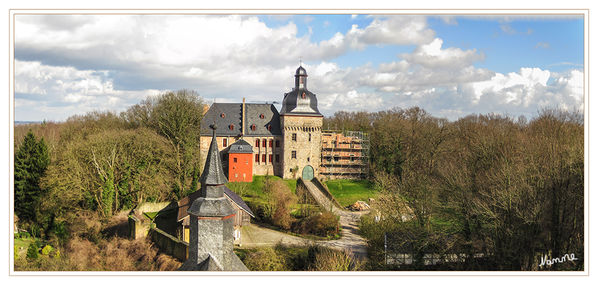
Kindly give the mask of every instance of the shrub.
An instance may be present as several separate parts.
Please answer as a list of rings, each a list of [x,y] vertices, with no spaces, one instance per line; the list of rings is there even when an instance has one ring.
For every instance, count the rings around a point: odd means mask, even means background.
[[[42,254],[47,256],[53,251],[53,247],[51,245],[47,245],[43,247],[41,251]]]
[[[39,248],[36,242],[31,242],[27,250],[27,258],[30,259],[37,259],[39,256]]]
[[[285,182],[281,180],[266,179],[265,184],[265,191],[268,195],[268,207],[265,212],[270,215],[270,219],[274,225],[286,230],[290,229],[294,218],[291,215],[291,205],[296,204],[297,198],[290,190]]]
[[[333,236],[339,233],[339,226],[338,228],[339,217],[329,211],[325,211],[320,213],[309,216],[294,225],[294,231],[303,234],[312,234],[325,237],[329,236]]]
[[[99,248],[94,244],[88,240],[79,238],[80,237],[75,237],[69,241],[67,245],[67,254],[72,266],[71,270],[79,271],[90,270],[101,270],[100,265],[101,258],[99,254]]]
[[[356,260],[351,253],[347,250],[337,250],[324,247],[311,247],[309,250],[309,254],[310,258],[313,262],[309,268],[310,270],[321,271],[354,271],[359,270],[363,267],[363,263]]]
[[[256,249],[248,253],[243,261],[250,271],[280,271],[287,270],[287,265],[285,260],[283,256],[275,251],[275,249],[268,247]]]

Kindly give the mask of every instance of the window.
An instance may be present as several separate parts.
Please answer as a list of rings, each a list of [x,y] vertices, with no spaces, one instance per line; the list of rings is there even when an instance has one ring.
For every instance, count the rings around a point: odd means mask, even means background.
[[[262,146],[265,147],[266,147],[266,139],[263,139],[262,142]]]
[[[277,148],[280,147],[280,141],[278,140],[277,139],[275,145]]]
[[[252,124],[250,128],[251,128],[252,131],[255,131],[256,129],[256,125],[254,124]]]
[[[268,131],[271,131],[272,129],[272,127],[269,123],[267,127]]]
[[[306,95],[304,91],[301,96],[303,98],[301,99],[306,99]]]
[[[272,163],[273,161],[273,155],[271,154],[269,154],[269,158],[268,159],[269,163]]]
[[[221,113],[220,116],[221,118],[225,118],[225,114],[223,113]]]
[[[311,141],[311,134],[310,132],[308,141]]]
[[[291,156],[291,158],[296,159],[296,151],[292,151]]]
[[[255,162],[258,162],[259,164],[259,154],[255,154]]]
[[[269,147],[272,148],[273,146],[273,141],[271,138],[269,141]]]
[[[265,118],[264,114],[260,114],[259,117],[260,119],[264,119]]]
[[[266,161],[266,154],[262,154],[262,162],[265,163]]]
[[[276,154],[275,157],[275,162],[278,163],[280,162],[280,158],[279,154]]]
[[[310,162],[310,157],[309,158],[308,156],[307,161]]]
[[[260,145],[260,139],[256,139],[255,146],[255,147],[259,147]]]
[[[295,133],[292,134],[292,139],[293,141],[297,141],[297,134]]]
[[[230,130],[234,130],[234,125],[232,124],[230,124],[229,127]]]
[[[236,163],[237,163],[237,158],[235,158],[237,157],[233,158],[233,162]]]
[[[228,139],[227,138],[223,138],[223,147],[227,147],[228,143]]]

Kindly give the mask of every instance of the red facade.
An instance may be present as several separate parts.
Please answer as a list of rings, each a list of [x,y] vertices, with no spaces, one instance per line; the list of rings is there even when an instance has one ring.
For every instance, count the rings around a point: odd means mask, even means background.
[[[231,182],[252,182],[253,168],[252,153],[229,153],[228,168],[228,180]]]

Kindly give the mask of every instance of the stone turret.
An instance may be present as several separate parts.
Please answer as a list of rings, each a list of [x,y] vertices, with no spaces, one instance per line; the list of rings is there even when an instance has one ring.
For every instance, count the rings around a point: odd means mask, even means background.
[[[224,195],[225,184],[227,180],[224,173],[215,135],[216,126],[212,124],[213,135],[201,180],[201,195],[192,204],[188,210],[190,217],[190,233],[188,259],[179,270],[192,271],[244,271],[248,270],[233,251],[233,218],[236,212],[228,199]]]
[[[285,93],[280,114],[280,121],[283,138],[283,164],[281,169],[283,178],[288,179],[295,179],[299,177],[308,180],[319,176],[319,168],[321,160],[321,132],[323,121],[323,116],[319,111],[317,105],[317,99],[316,95],[307,89],[307,71],[301,66],[296,70],[295,79],[295,86],[292,91]]]

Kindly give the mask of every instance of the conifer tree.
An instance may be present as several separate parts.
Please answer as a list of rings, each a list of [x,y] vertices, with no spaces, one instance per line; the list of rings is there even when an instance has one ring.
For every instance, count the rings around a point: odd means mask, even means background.
[[[14,166],[14,207],[16,215],[22,220],[33,221],[35,214],[35,208],[41,196],[42,192],[40,185],[40,179],[44,174],[50,162],[49,152],[46,144],[42,138],[38,141],[33,133],[29,130],[22,143],[15,155]]]

